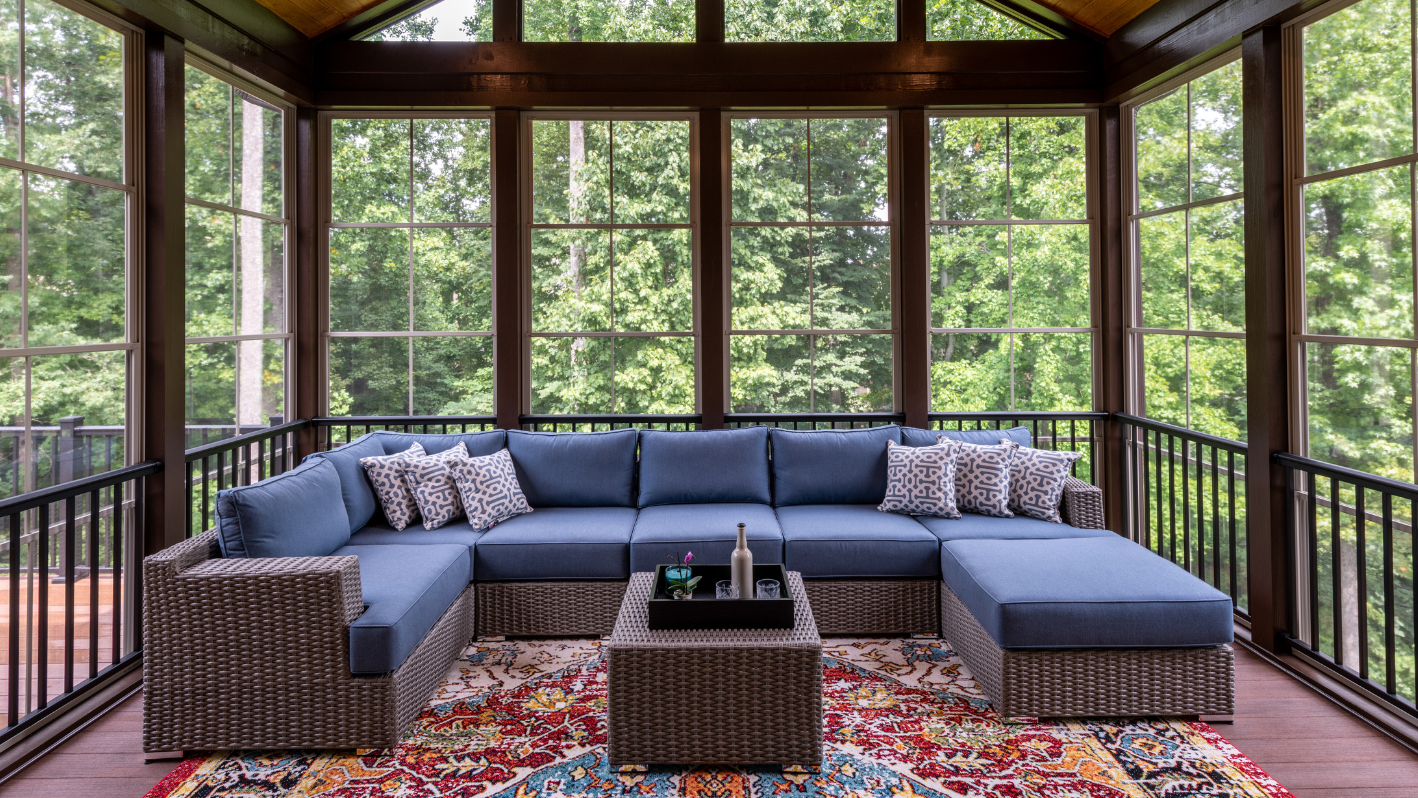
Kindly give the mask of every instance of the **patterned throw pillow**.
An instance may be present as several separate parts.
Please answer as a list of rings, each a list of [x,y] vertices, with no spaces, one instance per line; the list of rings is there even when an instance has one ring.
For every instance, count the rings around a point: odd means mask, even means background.
[[[955,475],[958,450],[956,446],[940,445],[917,447],[901,446],[888,440],[887,454],[888,485],[884,501],[877,507],[878,511],[958,519],[962,516],[956,506],[955,487]]]
[[[396,454],[361,458],[360,461],[375,491],[388,522],[395,529],[401,531],[418,518],[418,508],[404,476],[403,462],[425,456],[425,449],[416,441],[407,449]]]
[[[463,511],[462,504],[448,466],[451,461],[467,457],[468,453],[464,443],[460,442],[455,447],[437,454],[407,461],[402,464],[405,476],[423,519],[425,529],[432,530],[440,527],[461,515]]]
[[[1009,510],[1010,470],[1016,444],[1006,445],[979,445],[950,440],[942,436],[939,440],[942,445],[948,441],[958,448],[956,467],[956,501],[959,509],[994,517],[1012,518],[1014,514]]]
[[[1009,507],[1020,514],[1054,523],[1063,523],[1058,508],[1067,476],[1073,463],[1083,456],[1081,452],[1044,450],[1025,447],[1006,439],[1000,442],[1016,449],[1012,462],[1009,483]]]
[[[470,524],[475,530],[484,530],[496,524],[522,514],[532,512],[518,481],[508,449],[503,449],[491,455],[473,458],[461,458],[450,461],[449,468],[457,487]]]

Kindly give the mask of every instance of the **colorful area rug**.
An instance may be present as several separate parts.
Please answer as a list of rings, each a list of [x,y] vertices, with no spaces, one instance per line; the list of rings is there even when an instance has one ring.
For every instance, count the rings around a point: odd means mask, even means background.
[[[614,768],[605,763],[606,670],[598,640],[483,641],[471,646],[400,745],[390,750],[271,754],[226,753],[186,760],[148,794],[148,798],[319,796],[327,798],[506,796],[512,798],[563,796],[674,796],[738,798],[800,794],[902,798],[921,796],[1036,798],[1160,798],[1164,796],[1227,796],[1231,798],[1291,798],[1288,792],[1205,723],[1157,720],[1117,722],[1006,722],[995,714],[948,645],[935,639],[828,639],[824,653],[825,758],[819,771],[772,768]]]

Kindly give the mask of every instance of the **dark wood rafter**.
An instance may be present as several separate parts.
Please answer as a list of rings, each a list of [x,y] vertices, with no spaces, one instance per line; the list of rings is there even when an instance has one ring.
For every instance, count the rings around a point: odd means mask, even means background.
[[[1123,187],[1123,143],[1121,139],[1121,109],[1114,105],[1100,109],[1096,131],[1094,171],[1097,189],[1097,230],[1098,266],[1095,303],[1099,330],[1094,360],[1097,369],[1095,409],[1113,412],[1126,412],[1126,329],[1128,325],[1124,252],[1125,241]],[[1123,453],[1123,446],[1120,425],[1111,421],[1103,424],[1103,481],[1106,523],[1114,531],[1125,535]]]
[[[1065,38],[1081,38],[1099,42],[1106,41],[1106,37],[1094,30],[1040,3],[1029,0],[976,0],[984,5],[988,6],[1000,13],[1040,30]]]
[[[899,112],[901,186],[899,192],[898,222],[899,280],[897,291],[899,302],[898,370],[901,405],[907,425],[920,428],[929,428],[930,394],[930,303],[931,287],[929,258],[927,121],[922,108],[905,108]]]
[[[700,109],[698,140],[698,223],[695,240],[698,251],[698,350],[697,354],[699,401],[703,427],[708,430],[723,428],[728,396],[729,323],[727,241],[724,222],[728,184],[722,122],[720,109]]]
[[[155,552],[183,539],[185,512],[184,458],[185,446],[185,288],[184,181],[185,159],[184,124],[184,49],[182,40],[161,32],[149,32],[144,38],[144,82],[142,114],[144,151],[143,260],[141,359],[142,400],[136,410],[142,414],[142,450],[138,460],[162,460],[165,470],[145,480],[144,553]]]
[[[1293,632],[1291,607],[1293,559],[1290,552],[1285,469],[1271,462],[1271,453],[1291,451],[1290,349],[1285,218],[1285,191],[1282,27],[1268,26],[1245,35],[1242,45],[1244,125],[1244,212],[1248,446],[1246,494],[1248,529],[1248,577],[1252,641],[1269,652],[1285,651],[1284,633]]]

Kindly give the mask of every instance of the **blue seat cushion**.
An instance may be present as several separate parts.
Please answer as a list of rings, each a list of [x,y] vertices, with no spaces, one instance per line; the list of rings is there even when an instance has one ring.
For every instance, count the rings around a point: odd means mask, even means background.
[[[318,460],[305,463],[290,471],[251,485],[222,490],[217,493],[218,541],[224,558],[260,558],[328,555],[347,541],[350,535],[346,506],[341,497],[340,478],[333,463]]]
[[[469,554],[469,564],[468,581],[473,581],[476,571],[475,545],[484,533],[471,527],[464,517],[433,530],[427,530],[417,523],[401,531],[396,530],[383,521],[373,522],[350,536],[348,545],[412,545],[449,544],[466,546]]]
[[[1233,610],[1229,597],[1175,565],[1140,546],[1116,535],[1103,538],[1012,540],[958,540],[942,542],[942,578],[996,642],[1003,648],[1183,647],[1220,645],[1233,640]]]
[[[1026,447],[1031,446],[1031,436],[1028,427],[1017,427],[999,430],[927,430],[916,428],[902,427],[902,444],[908,446],[923,446],[936,444],[940,436],[964,442],[982,445],[996,445],[1003,439],[1007,439]]]
[[[629,575],[629,544],[638,511],[629,507],[551,507],[538,509],[495,525],[476,544],[479,581],[628,579]]]
[[[532,507],[634,507],[637,433],[635,428],[601,432],[551,433],[508,431],[507,444],[521,489]]]
[[[737,543],[737,523],[746,524],[746,538],[755,563],[783,563],[783,539],[777,518],[772,508],[762,503],[659,504],[640,510],[630,541],[630,567],[632,572],[654,571],[657,565],[669,563],[673,557],[692,551],[698,564],[727,564]]]
[[[759,426],[738,429],[679,432],[644,430],[639,431],[640,449],[638,506],[724,502],[770,503],[768,428]]]
[[[962,513],[962,518],[958,520],[921,516],[917,520],[941,540],[992,539],[998,540],[1115,537],[1115,533],[1108,530],[1078,528],[1065,524],[1059,524],[1019,515],[1012,518],[1000,518],[971,513]]]
[[[890,425],[865,429],[800,431],[772,428],[770,432],[775,507],[824,504],[879,504],[884,498],[887,485],[887,442],[900,443],[900,426]]]
[[[898,577],[927,578],[939,576],[939,541],[931,532],[908,516],[877,511],[874,505],[806,505],[777,508],[777,513],[784,540],[784,560],[789,570],[800,571],[804,577]]]
[[[331,451],[314,453],[304,458],[304,464],[325,459],[335,467],[339,480],[339,490],[345,506],[349,523],[348,533],[352,533],[366,525],[379,509],[378,501],[359,461],[365,457],[386,455],[386,450],[375,433],[369,433]]]
[[[453,447],[459,442],[464,442],[471,457],[490,456],[506,446],[506,431],[498,429],[478,432],[440,434],[408,433],[393,431],[378,431],[373,434],[379,439],[387,454],[393,454],[407,450],[415,442],[419,443],[428,455],[437,454]]]
[[[365,612],[350,625],[350,669],[355,674],[386,673],[397,669],[412,652],[467,586],[469,551],[464,545],[349,545],[336,550],[334,555],[352,555],[358,557]]]

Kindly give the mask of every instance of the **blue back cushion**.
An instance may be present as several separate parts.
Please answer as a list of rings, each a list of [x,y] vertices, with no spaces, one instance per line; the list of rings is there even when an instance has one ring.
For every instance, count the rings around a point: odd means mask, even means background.
[[[774,428],[770,430],[775,506],[815,504],[879,504],[884,498],[887,486],[887,442],[901,443],[901,427],[892,425],[866,429],[846,430],[797,431]]]
[[[406,450],[415,442],[419,443],[428,455],[437,454],[455,446],[460,441],[465,443],[470,456],[477,457],[491,455],[503,448],[506,443],[506,432],[500,429],[470,433],[427,434],[381,431],[374,433],[383,445],[386,454],[395,454]]]
[[[514,430],[507,432],[507,444],[520,486],[532,507],[635,506],[635,485],[637,432],[634,428],[602,432],[545,433]]]
[[[341,480],[334,465],[326,460],[312,460],[286,473],[250,485],[218,491],[217,498],[219,543],[224,556],[231,558],[253,558],[325,556],[346,544],[350,536],[349,520],[341,493]]]
[[[936,444],[939,436],[974,444],[987,445],[997,445],[1001,439],[1007,439],[1026,447],[1032,446],[1029,428],[1023,426],[1001,430],[926,430],[908,427],[902,427],[902,444],[908,446],[924,446]]]
[[[385,449],[376,433],[370,433],[331,451],[311,454],[304,459],[304,463],[326,460],[335,468],[339,481],[339,488],[345,507],[349,524],[348,534],[365,526],[379,509],[378,501],[359,460],[364,457],[386,455]]]
[[[696,503],[741,502],[766,504],[770,503],[768,436],[767,427],[750,427],[742,429],[677,432],[643,430],[639,432],[640,457],[638,506]]]

